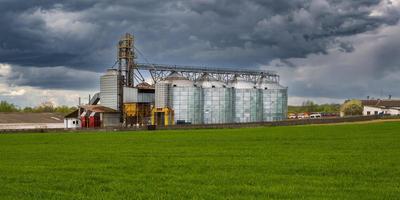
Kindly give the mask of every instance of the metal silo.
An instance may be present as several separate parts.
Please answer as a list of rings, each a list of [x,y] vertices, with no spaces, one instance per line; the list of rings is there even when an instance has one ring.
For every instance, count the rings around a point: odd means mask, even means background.
[[[266,78],[262,78],[258,83],[258,86],[262,92],[262,97],[263,117],[263,121],[274,121],[283,120],[287,118],[287,88],[280,85],[279,83],[270,81]]]
[[[161,108],[170,107],[169,97],[169,93],[170,83],[166,79],[155,84],[155,107],[157,108]]]
[[[201,88],[196,86],[193,81],[191,81],[184,77],[180,74],[176,72],[172,72],[166,79],[166,81],[169,81],[169,99],[170,105],[174,112],[174,121],[178,124],[186,123],[195,124],[201,124],[203,120],[202,119],[202,101]]]
[[[120,98],[121,98],[119,94],[120,90],[119,85],[120,77],[116,69],[108,69],[105,75],[101,76],[100,81],[100,97],[101,105],[111,108],[115,110],[119,110],[120,107],[119,102]]]
[[[255,84],[240,77],[236,76],[232,82],[231,82],[229,86],[233,88],[233,92],[234,110],[233,112],[234,122],[238,123],[257,122],[262,120],[262,114],[261,95]]]
[[[211,124],[232,123],[232,109],[233,104],[232,99],[232,89],[227,87],[226,84],[218,80],[207,74],[204,74],[198,81],[197,85],[202,88],[203,98],[203,123],[207,124]]]

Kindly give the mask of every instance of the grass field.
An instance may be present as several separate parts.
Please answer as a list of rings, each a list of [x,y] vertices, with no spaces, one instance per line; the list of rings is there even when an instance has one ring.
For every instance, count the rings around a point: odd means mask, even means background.
[[[18,134],[0,135],[0,199],[7,199],[235,199],[400,199],[400,122],[386,122],[386,123],[262,128],[242,129],[142,132],[39,134]]]

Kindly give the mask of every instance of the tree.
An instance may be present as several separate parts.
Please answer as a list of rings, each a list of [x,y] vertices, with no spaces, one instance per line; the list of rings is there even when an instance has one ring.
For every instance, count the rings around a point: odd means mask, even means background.
[[[306,112],[314,112],[318,110],[316,108],[319,106],[312,101],[308,100],[304,102],[303,101],[302,106],[305,108]]]
[[[51,102],[44,102],[34,109],[34,112],[40,112],[38,113],[47,112],[53,112],[55,111],[54,104]]]
[[[30,113],[34,111],[35,110],[31,107],[26,107],[21,111],[25,112]]]
[[[362,115],[363,111],[363,107],[361,101],[359,100],[349,100],[342,105],[340,110],[343,115],[346,116],[353,116]]]
[[[63,105],[64,106],[59,106],[54,109],[54,112],[64,114],[68,114],[72,112],[78,108],[74,107],[70,107]]]
[[[17,107],[14,104],[10,103],[6,102],[8,101],[1,101],[0,104],[0,112],[17,112],[19,111]]]

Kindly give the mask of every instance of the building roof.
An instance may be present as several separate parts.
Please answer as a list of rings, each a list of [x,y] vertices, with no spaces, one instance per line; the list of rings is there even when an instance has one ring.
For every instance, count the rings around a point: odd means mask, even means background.
[[[118,111],[111,108],[100,105],[81,105],[83,106],[79,106],[82,108],[89,111],[100,113],[117,113]]]
[[[76,110],[70,113],[63,117],[66,118],[77,118],[79,114],[78,115],[79,110],[77,108]]]
[[[400,100],[383,100],[377,99],[379,100],[361,100],[362,105],[364,106],[368,106],[383,107],[400,107]]]
[[[375,108],[384,109],[399,110],[400,110],[400,107],[396,107],[384,106],[377,106],[369,105],[365,105],[365,107]]]
[[[53,113],[30,113],[20,112],[16,112],[14,113],[0,113],[0,123],[63,123],[63,116],[59,114]]]

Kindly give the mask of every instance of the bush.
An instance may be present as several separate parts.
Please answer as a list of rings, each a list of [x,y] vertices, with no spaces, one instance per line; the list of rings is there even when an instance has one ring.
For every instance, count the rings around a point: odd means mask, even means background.
[[[13,104],[9,103],[6,101],[1,101],[0,104],[0,112],[17,112],[20,110]]]
[[[341,113],[345,114],[343,115],[346,116],[353,116],[362,115],[363,111],[363,109],[362,104],[360,100],[352,100],[345,102],[341,107]]]
[[[71,107],[63,105],[57,107],[53,105],[53,104],[49,102],[43,103],[36,107],[31,107],[19,108],[13,104],[6,101],[1,101],[0,104],[0,112],[16,112],[35,113],[42,113],[47,112],[54,113],[67,114],[72,112],[78,108],[74,107]]]

